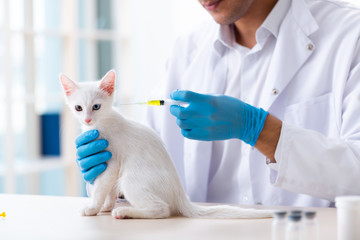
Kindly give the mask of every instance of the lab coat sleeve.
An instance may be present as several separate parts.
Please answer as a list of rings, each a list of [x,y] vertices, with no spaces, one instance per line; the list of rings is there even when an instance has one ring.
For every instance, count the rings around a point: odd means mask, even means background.
[[[335,137],[331,138],[313,130],[305,129],[301,127],[284,122],[275,155],[278,165],[277,177],[273,183],[276,186],[290,191],[302,193],[333,201],[336,196],[345,195],[360,195],[360,116],[359,112],[360,100],[360,62],[359,51],[357,51],[357,55],[354,59],[352,67],[347,80],[341,93],[337,99],[339,103],[339,120],[339,137]],[[329,119],[329,121],[336,121],[336,119]]]
[[[300,128],[296,126],[284,123],[277,149],[275,155],[275,159],[280,159],[278,169],[278,174],[275,182],[275,186],[291,191],[302,193],[333,201],[336,196],[341,195],[360,195],[360,147],[358,142],[350,142],[337,139],[330,139],[317,132]]]

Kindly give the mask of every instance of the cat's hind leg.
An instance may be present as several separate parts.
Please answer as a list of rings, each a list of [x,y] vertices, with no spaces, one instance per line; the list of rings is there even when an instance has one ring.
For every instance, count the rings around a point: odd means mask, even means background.
[[[122,175],[121,184],[121,189],[124,194],[126,199],[131,206],[122,206],[115,208],[112,212],[112,216],[118,219],[131,218],[141,219],[143,218],[147,219],[166,218],[170,216],[172,211],[170,206],[167,200],[168,198],[160,191],[154,186],[157,184],[151,184],[147,183],[143,176],[149,175],[150,174],[142,169],[145,167],[138,170],[130,171]],[[134,161],[136,162],[136,158]]]
[[[114,218],[121,219],[131,218],[142,219],[146,218],[147,219],[151,219],[166,218],[170,216],[170,209],[168,205],[166,203],[162,202],[157,202],[159,203],[150,203],[146,206],[138,207],[128,206],[130,207],[119,206],[121,207],[116,208],[112,211],[112,215]]]

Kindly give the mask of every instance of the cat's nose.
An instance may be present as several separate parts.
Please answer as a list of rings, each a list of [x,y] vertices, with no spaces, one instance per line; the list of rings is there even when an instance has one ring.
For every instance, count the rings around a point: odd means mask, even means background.
[[[85,122],[89,124],[92,120],[93,119],[85,119]]]

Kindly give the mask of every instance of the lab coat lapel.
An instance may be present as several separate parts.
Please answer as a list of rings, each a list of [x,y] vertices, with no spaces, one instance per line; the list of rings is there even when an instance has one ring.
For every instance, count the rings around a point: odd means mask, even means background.
[[[315,45],[311,40],[309,36],[318,29],[318,25],[313,18],[306,4],[303,0],[293,0],[290,9],[281,26],[269,70],[261,100],[259,105],[266,110],[270,108],[274,102],[282,93],[286,87],[306,61],[312,54],[315,49]],[[253,193],[258,199],[263,199],[264,203],[275,203],[279,202],[279,191],[271,188],[272,186],[265,187],[263,182],[258,180],[256,176],[260,176],[269,174],[269,168],[264,164],[265,161],[250,161],[250,171],[253,189],[258,189],[258,191]],[[251,160],[259,159],[261,153],[256,150],[251,153]],[[308,49],[311,43],[311,49]]]
[[[268,110],[277,98],[282,92],[294,76],[315,50],[315,45],[308,36],[318,29],[318,25],[313,18],[306,4],[303,0],[293,0],[289,11],[280,28],[279,34],[274,51],[267,78],[260,103],[260,107]]]

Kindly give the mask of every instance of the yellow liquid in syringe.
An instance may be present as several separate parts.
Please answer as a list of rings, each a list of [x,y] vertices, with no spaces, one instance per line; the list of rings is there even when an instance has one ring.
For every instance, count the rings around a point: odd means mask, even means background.
[[[147,105],[152,106],[161,106],[165,104],[165,101],[163,100],[149,100],[147,103]]]
[[[170,99],[165,99],[161,100],[150,100],[146,102],[133,103],[129,103],[121,104],[119,105],[135,105],[140,104],[140,105],[157,106],[174,105],[184,106],[188,106],[189,104],[186,102],[178,101]]]

